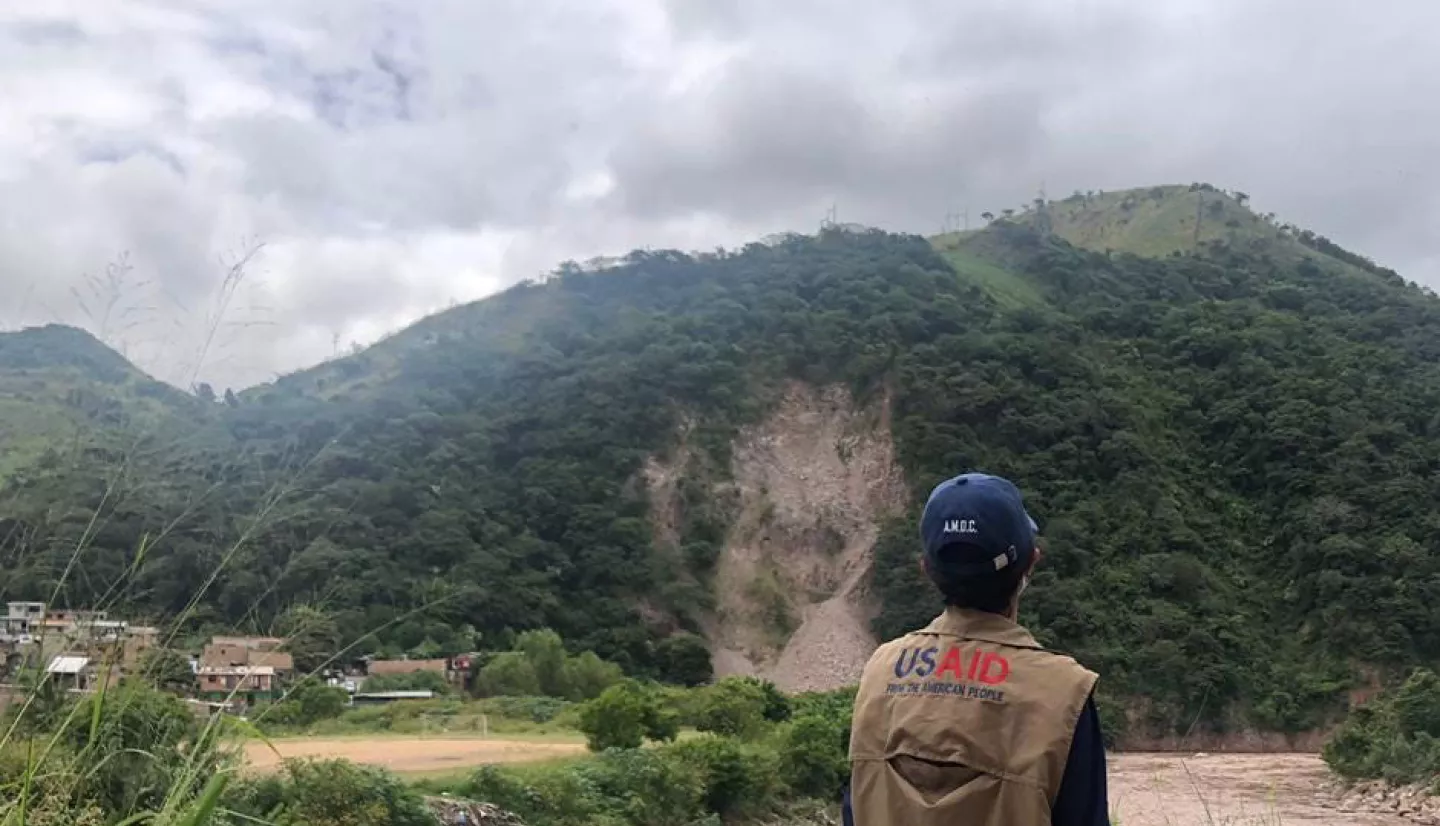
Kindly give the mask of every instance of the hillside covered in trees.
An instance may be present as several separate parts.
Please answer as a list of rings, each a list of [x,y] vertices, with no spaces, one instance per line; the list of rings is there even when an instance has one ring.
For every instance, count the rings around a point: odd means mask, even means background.
[[[1347,690],[1440,654],[1440,514],[1440,302],[1392,273],[1325,240],[1250,214],[1239,198],[1206,188],[1171,187],[1043,204],[975,231],[933,239],[837,229],[711,254],[635,251],[610,268],[563,267],[547,279],[426,319],[363,352],[212,403],[145,395],[144,413],[114,419],[129,438],[51,443],[13,467],[0,492],[0,596],[112,604],[194,627],[270,628],[318,608],[335,642],[426,654],[508,646],[517,631],[544,626],[636,673],[676,679],[715,599],[710,580],[730,516],[701,483],[685,486],[681,555],[656,553],[641,465],[672,446],[684,421],[705,475],[723,478],[737,429],[766,415],[787,381],[846,385],[859,401],[887,398],[894,446],[908,486],[911,514],[886,526],[877,545],[870,589],[881,606],[874,630],[885,637],[927,620],[937,607],[915,564],[914,510],[940,478],[974,467],[1011,476],[1025,488],[1048,552],[1022,611],[1043,641],[1070,651],[1104,675],[1103,690],[1152,726],[1308,730],[1342,707]],[[0,337],[0,393],[19,400],[17,380],[58,375],[13,343],[28,332]],[[59,350],[94,345],[77,334],[45,343]],[[1180,215],[1212,221],[1186,234]],[[64,410],[75,398],[29,399]],[[85,370],[59,352],[52,362]]]

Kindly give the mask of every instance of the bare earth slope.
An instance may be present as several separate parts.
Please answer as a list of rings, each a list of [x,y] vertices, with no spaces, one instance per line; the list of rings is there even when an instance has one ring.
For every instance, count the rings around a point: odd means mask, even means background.
[[[787,690],[827,690],[854,682],[877,644],[869,627],[875,612],[864,591],[880,521],[904,508],[905,488],[890,436],[888,398],[860,409],[844,387],[817,388],[792,382],[775,411],[760,424],[742,432],[732,448],[730,495],[738,505],[715,571],[715,610],[706,627],[718,674],[759,674]],[[647,469],[658,541],[673,541],[675,478],[685,470],[685,448],[667,465],[653,461]]]

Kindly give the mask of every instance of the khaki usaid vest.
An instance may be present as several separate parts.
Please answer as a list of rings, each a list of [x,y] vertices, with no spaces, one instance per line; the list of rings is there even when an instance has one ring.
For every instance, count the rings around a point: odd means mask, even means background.
[[[1040,649],[1029,632],[1004,617],[986,612],[949,608],[926,628],[881,646],[867,663],[856,698],[850,744],[852,809],[857,826],[1046,826],[1059,789],[1078,717],[1098,677],[1067,656]]]

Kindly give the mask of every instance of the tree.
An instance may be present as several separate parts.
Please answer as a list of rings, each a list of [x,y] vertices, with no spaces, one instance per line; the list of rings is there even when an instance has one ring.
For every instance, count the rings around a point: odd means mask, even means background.
[[[313,677],[300,682],[289,690],[280,701],[262,711],[259,717],[266,723],[285,726],[304,727],[320,721],[337,717],[343,713],[349,702],[348,694],[343,688],[328,686]]]
[[[645,739],[660,741],[673,740],[678,732],[678,721],[673,713],[663,709],[655,696],[633,681],[628,680],[607,689],[598,697],[580,706],[579,729],[586,735],[588,747],[593,751],[602,751],[613,748],[628,749],[639,748]]]
[[[566,684],[570,692],[570,700],[589,700],[599,696],[605,690],[625,678],[619,667],[600,658],[591,651],[585,651],[569,659],[566,663]]]
[[[341,634],[337,623],[332,615],[310,605],[299,604],[293,606],[284,613],[277,624],[279,632],[285,637],[285,649],[293,656],[297,671],[301,673],[314,673],[338,653],[341,646]]]
[[[752,676],[744,676],[743,679],[752,683],[759,688],[764,699],[762,710],[762,716],[767,722],[778,723],[784,722],[790,719],[792,712],[790,700],[772,681]]]
[[[804,795],[823,798],[833,795],[841,788],[848,774],[847,750],[842,744],[840,735],[848,736],[848,725],[844,732],[840,732],[834,722],[812,715],[796,719],[783,733],[780,746],[781,769],[786,785]]]
[[[566,667],[567,655],[561,636],[548,628],[521,633],[517,638],[515,649],[521,652],[532,668],[538,685],[538,693],[548,696],[565,697],[570,694]]]
[[[994,214],[989,211],[981,212],[981,216],[984,221],[988,223],[994,220]]]
[[[698,730],[736,737],[750,737],[756,735],[762,728],[768,703],[767,694],[758,680],[733,675],[701,690],[696,726]]]
[[[475,683],[475,693],[482,697],[505,696],[535,696],[541,693],[539,678],[532,663],[522,652],[514,651],[497,654],[479,671]]]
[[[713,677],[713,666],[710,651],[702,639],[693,634],[680,632],[661,641],[656,650],[656,658],[661,679],[668,682],[689,686],[696,686],[709,682]]]

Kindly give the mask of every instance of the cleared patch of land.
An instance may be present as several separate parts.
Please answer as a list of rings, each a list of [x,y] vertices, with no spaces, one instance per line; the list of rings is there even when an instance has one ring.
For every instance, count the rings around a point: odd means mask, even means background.
[[[1196,756],[1185,754],[1116,754],[1108,758],[1110,803],[1120,826],[1207,826],[1214,823],[1229,826],[1400,826],[1409,822],[1394,813],[1339,812],[1330,775],[1318,756],[1306,754],[1223,754]]]
[[[491,764],[541,761],[584,754],[586,749],[582,742],[541,742],[513,739],[387,737],[346,737],[302,738],[246,743],[245,750],[246,761],[252,769],[263,771],[276,768],[284,758],[341,758],[360,763],[381,766],[397,773],[432,773]]]

